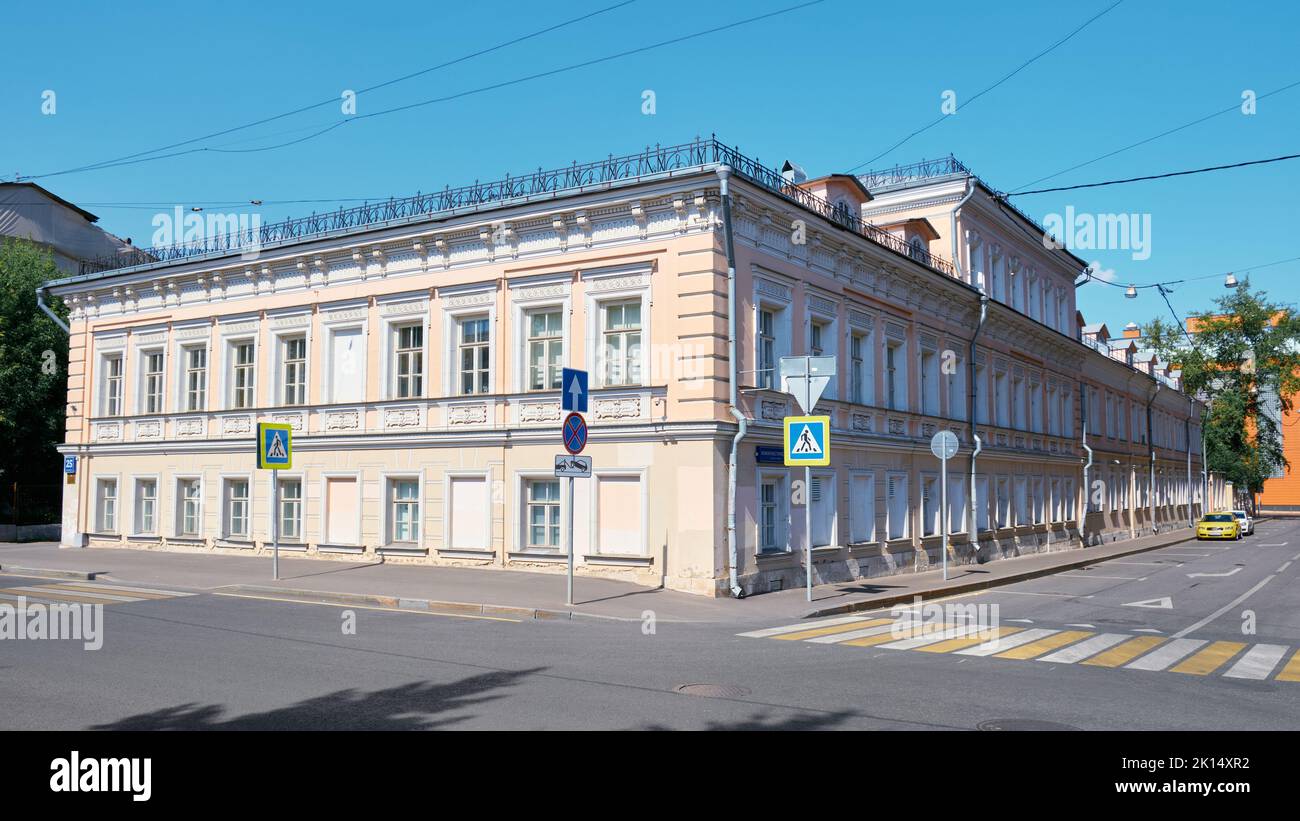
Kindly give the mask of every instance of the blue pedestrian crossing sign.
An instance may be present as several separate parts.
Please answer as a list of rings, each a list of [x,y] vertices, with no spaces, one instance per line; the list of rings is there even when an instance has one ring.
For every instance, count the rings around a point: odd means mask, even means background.
[[[257,431],[257,447],[258,469],[292,469],[292,428],[290,424],[267,423],[259,423]]]
[[[784,418],[784,465],[789,466],[827,466],[830,462],[830,416],[793,416]]]

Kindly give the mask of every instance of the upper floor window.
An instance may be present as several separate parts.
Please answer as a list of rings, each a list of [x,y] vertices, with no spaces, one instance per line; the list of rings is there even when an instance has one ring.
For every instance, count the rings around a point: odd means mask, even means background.
[[[824,339],[826,327],[824,323],[814,321],[810,325],[810,356],[823,356],[825,352],[824,345]]]
[[[104,414],[110,416],[122,415],[123,409],[123,356],[119,353],[104,358],[104,387],[103,410]]]
[[[151,414],[163,412],[164,370],[164,355],[162,351],[148,351],[143,356],[143,412]]]
[[[937,360],[938,356],[936,350],[922,349],[920,356],[919,369],[920,410],[923,414],[934,415],[939,415],[939,372]]]
[[[862,334],[852,334],[850,341],[850,401],[859,404],[866,404],[866,372],[864,356],[865,338]]]
[[[282,394],[281,398],[284,405],[302,405],[306,403],[306,391],[307,371],[306,367],[307,343],[305,336],[283,337],[280,342],[282,359],[281,386]]]
[[[459,394],[464,395],[490,392],[490,326],[488,316],[465,318],[459,320],[458,351],[459,373]]]
[[[231,406],[235,408],[251,408],[255,403],[255,366],[254,345],[252,341],[242,341],[232,344],[231,349],[232,362],[231,367]]]
[[[423,396],[423,372],[424,368],[423,355],[424,337],[422,325],[406,325],[394,329],[395,338],[394,357],[394,384],[396,398],[411,398]]]
[[[908,398],[906,361],[906,347],[904,342],[890,339],[885,346],[885,387],[887,404],[890,409],[899,410],[906,410]]]
[[[556,308],[528,313],[528,390],[549,390],[561,388],[561,378],[563,363],[563,331],[562,312]]]
[[[609,303],[602,306],[603,318],[602,344],[604,369],[603,385],[641,385],[642,305],[640,300],[622,302]]]
[[[758,314],[757,366],[756,384],[762,388],[773,389],[776,383],[776,355],[775,312],[769,309],[759,309]]]
[[[207,367],[207,347],[194,347],[185,349],[183,357],[184,376],[183,385],[185,400],[184,407],[186,411],[200,411],[206,409]]]

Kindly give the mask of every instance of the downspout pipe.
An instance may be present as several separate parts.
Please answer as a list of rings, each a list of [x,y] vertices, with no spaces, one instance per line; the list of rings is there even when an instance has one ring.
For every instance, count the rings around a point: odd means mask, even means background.
[[[747,418],[739,407],[737,331],[736,266],[729,183],[732,168],[724,164],[715,170],[719,178],[723,215],[723,228],[727,263],[729,412],[739,425],[731,443],[728,465],[727,513],[727,536],[730,592],[734,598],[745,598],[745,592],[739,583],[736,504],[738,457],[740,445],[747,432]]]
[[[70,335],[70,327],[45,303],[45,286],[41,285],[35,289],[36,299],[39,309],[49,317],[66,335]]]
[[[977,483],[977,459],[982,449],[982,442],[977,432],[978,383],[976,377],[977,340],[987,320],[988,295],[981,290],[979,297],[979,320],[970,341],[967,360],[968,376],[968,416],[971,440],[973,446],[969,466],[969,485],[968,502],[970,519],[967,527],[971,542],[977,556],[979,549]],[[959,280],[967,281],[970,275],[962,269],[958,230],[958,221],[962,208],[971,198],[975,191],[974,177],[968,176],[966,181],[967,191],[952,211],[950,217],[951,259]]]
[[[1189,529],[1195,527],[1195,519],[1193,513],[1192,475],[1192,457],[1191,422],[1192,416],[1195,411],[1195,399],[1189,396],[1189,411],[1185,423],[1186,469],[1186,482],[1185,489]]]
[[[1087,454],[1087,458],[1083,468],[1082,491],[1083,495],[1079,525],[1079,529],[1081,542],[1084,547],[1088,546],[1086,531],[1088,513],[1090,508],[1091,490],[1089,483],[1090,472],[1094,462],[1093,450],[1088,444],[1089,407],[1088,403],[1087,384],[1080,381],[1080,417],[1082,424],[1082,432],[1081,445]]]
[[[1149,514],[1151,518],[1152,533],[1159,533],[1159,528],[1156,519],[1156,451],[1153,437],[1152,406],[1162,387],[1161,382],[1155,381],[1155,390],[1151,395],[1147,403],[1146,413],[1147,419],[1147,442],[1149,449]]]

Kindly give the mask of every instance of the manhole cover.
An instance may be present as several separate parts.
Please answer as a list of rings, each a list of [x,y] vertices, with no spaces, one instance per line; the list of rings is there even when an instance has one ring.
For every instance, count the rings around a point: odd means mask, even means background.
[[[997,719],[981,722],[975,726],[979,731],[1074,731],[1080,729],[1066,724],[1042,720],[1009,718],[1011,719]]]
[[[750,690],[741,686],[696,683],[681,685],[675,688],[677,692],[688,695],[715,698],[740,698],[750,695]]]

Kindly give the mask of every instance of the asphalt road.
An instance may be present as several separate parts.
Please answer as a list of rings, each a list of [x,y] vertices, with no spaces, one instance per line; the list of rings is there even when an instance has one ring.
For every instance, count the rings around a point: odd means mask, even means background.
[[[145,589],[108,591],[119,599],[104,607],[104,643],[97,651],[70,640],[0,640],[0,729],[639,729],[901,729],[1063,726],[1090,729],[1295,729],[1300,727],[1300,682],[1279,679],[1300,643],[1300,522],[1265,522],[1255,536],[1238,543],[1187,543],[950,601],[997,607],[996,622],[1006,629],[1070,639],[1060,649],[1146,637],[1162,646],[1189,639],[1197,653],[1223,646],[1232,653],[1210,671],[1176,672],[1178,659],[1158,669],[1092,666],[1077,659],[1043,663],[1044,656],[1019,658],[837,644],[835,631],[856,629],[877,614],[863,614],[848,626],[824,619],[804,627],[831,631],[824,641],[745,636],[753,622],[730,625],[602,621],[503,621],[201,594],[174,596]],[[105,593],[98,584],[0,576],[0,597],[34,586],[75,601],[79,588]],[[1228,677],[1227,672],[1260,644],[1278,658],[1263,677]],[[681,685],[708,685],[707,696],[679,692]]]

